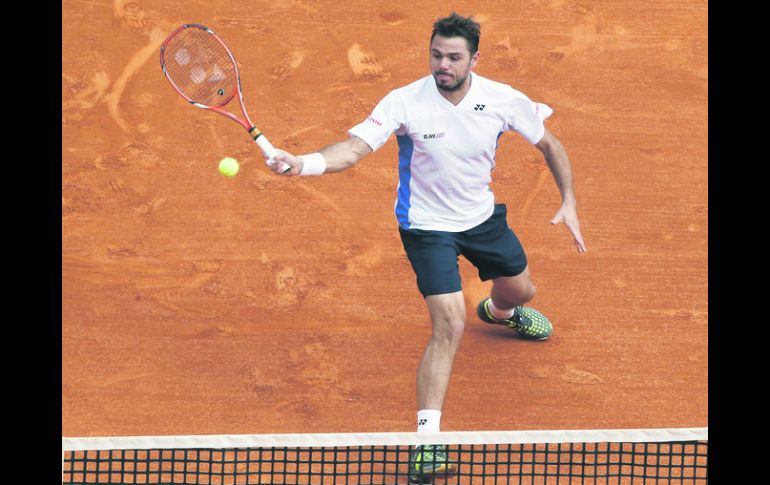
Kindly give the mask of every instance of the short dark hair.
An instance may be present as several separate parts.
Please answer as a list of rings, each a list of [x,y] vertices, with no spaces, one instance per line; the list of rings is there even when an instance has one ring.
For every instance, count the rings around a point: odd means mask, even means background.
[[[470,17],[463,17],[453,11],[451,15],[447,17],[438,19],[433,25],[433,29],[431,37],[431,42],[436,35],[449,38],[459,36],[465,38],[471,55],[474,55],[478,50],[480,35],[480,25]]]

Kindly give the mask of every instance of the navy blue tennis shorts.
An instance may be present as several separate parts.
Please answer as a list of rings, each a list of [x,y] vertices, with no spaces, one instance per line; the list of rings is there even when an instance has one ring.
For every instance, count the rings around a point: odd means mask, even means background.
[[[492,216],[484,222],[466,231],[454,232],[399,228],[402,243],[416,276],[418,289],[424,296],[457,292],[462,289],[458,261],[458,256],[462,255],[477,268],[480,279],[484,281],[504,276],[516,276],[527,268],[527,259],[520,241],[507,224],[507,208],[505,204],[496,204]]]

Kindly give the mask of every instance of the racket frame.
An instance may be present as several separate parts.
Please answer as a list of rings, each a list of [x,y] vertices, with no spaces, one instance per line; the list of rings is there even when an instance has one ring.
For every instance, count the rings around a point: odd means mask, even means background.
[[[243,98],[240,75],[238,64],[233,54],[222,38],[211,29],[201,24],[188,23],[182,25],[169,34],[161,45],[160,56],[161,67],[164,75],[176,92],[191,104],[202,109],[216,112],[240,124],[250,135],[268,159],[264,162],[270,167],[273,158],[277,155],[277,151],[251,120],[247,112]],[[236,78],[236,91],[230,94],[228,98],[218,106],[209,106],[191,99],[178,87],[167,71],[165,56],[167,46],[176,35],[188,28],[197,28],[212,36],[224,49],[233,64]],[[238,103],[244,119],[241,118],[223,108],[238,94]],[[291,168],[287,165],[282,163],[284,173]]]

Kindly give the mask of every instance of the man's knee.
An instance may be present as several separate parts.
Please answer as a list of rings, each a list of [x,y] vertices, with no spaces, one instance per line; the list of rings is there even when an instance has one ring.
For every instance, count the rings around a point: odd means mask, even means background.
[[[430,296],[426,298],[433,325],[433,338],[445,342],[458,343],[463,336],[465,324],[465,308],[464,301],[461,291],[453,294]]]
[[[464,332],[465,324],[465,317],[458,315],[445,315],[435,317],[433,323],[433,338],[447,343],[456,344],[461,340]]]
[[[524,293],[522,297],[524,301],[523,301],[522,305],[523,304],[527,303],[534,299],[535,296],[537,292],[536,287],[530,282],[525,289]]]
[[[528,303],[534,298],[537,292],[536,288],[530,279],[520,280],[515,281],[507,280],[497,280],[494,285],[492,292],[493,300],[496,304],[501,303],[501,307],[521,305]]]

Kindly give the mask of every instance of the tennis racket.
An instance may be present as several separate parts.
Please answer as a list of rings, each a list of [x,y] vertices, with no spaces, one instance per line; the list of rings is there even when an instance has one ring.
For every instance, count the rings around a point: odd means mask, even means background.
[[[265,163],[270,167],[277,152],[261,131],[251,121],[244,105],[238,66],[234,56],[222,39],[209,28],[198,24],[184,24],[172,32],[161,45],[160,60],[163,73],[172,86],[183,98],[196,107],[216,112],[236,122],[246,129],[267,158]],[[237,99],[241,116],[224,109],[233,99]],[[289,166],[281,162],[281,172],[289,170]]]

